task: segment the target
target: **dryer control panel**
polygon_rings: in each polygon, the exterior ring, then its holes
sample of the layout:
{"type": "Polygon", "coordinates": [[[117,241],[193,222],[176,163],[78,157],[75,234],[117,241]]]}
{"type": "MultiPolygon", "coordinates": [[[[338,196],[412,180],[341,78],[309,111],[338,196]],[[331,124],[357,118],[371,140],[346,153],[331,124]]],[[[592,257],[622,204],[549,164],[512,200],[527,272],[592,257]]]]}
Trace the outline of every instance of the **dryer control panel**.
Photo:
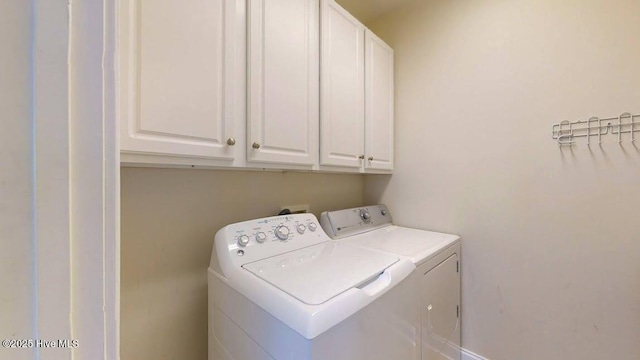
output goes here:
{"type": "Polygon", "coordinates": [[[338,239],[366,232],[393,224],[390,212],[385,205],[375,205],[327,212],[321,213],[321,225],[325,232],[333,239],[338,239]]]}
{"type": "Polygon", "coordinates": [[[218,231],[215,237],[215,248],[219,259],[226,258],[236,266],[240,267],[244,264],[274,256],[331,240],[318,224],[317,218],[312,214],[291,214],[251,220],[228,225],[218,231]]]}

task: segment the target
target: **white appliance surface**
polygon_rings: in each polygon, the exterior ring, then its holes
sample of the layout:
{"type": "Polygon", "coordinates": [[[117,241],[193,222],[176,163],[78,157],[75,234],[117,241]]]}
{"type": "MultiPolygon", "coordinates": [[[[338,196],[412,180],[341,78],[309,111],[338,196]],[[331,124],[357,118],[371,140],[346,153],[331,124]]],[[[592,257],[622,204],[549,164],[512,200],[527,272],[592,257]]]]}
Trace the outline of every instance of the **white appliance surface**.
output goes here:
{"type": "Polygon", "coordinates": [[[379,250],[410,259],[414,264],[418,265],[426,261],[444,249],[458,241],[460,236],[398,226],[393,225],[390,211],[383,205],[372,206],[321,213],[321,224],[323,228],[332,239],[360,246],[379,250]]]}
{"type": "Polygon", "coordinates": [[[418,265],[427,260],[459,239],[460,236],[423,230],[401,227],[393,225],[389,225],[384,227],[361,234],[351,236],[343,239],[349,243],[380,250],[390,253],[400,255],[409,258],[414,264],[418,265]]]}
{"type": "Polygon", "coordinates": [[[243,268],[288,294],[307,304],[318,305],[323,303],[347,290],[358,286],[383,273],[385,269],[399,261],[398,257],[367,250],[346,244],[338,244],[331,242],[326,242],[321,244],[315,245],[248,264],[243,265],[243,268]]]}
{"type": "Polygon", "coordinates": [[[376,250],[404,259],[408,259],[415,264],[416,269],[408,280],[415,290],[410,296],[416,299],[415,318],[420,319],[418,324],[413,324],[419,334],[419,340],[422,360],[461,359],[460,348],[460,271],[459,263],[460,245],[459,236],[393,225],[390,211],[383,205],[369,206],[321,213],[321,225],[334,241],[376,250]]]}
{"type": "Polygon", "coordinates": [[[334,242],[324,232],[313,214],[295,214],[247,221],[226,226],[217,233],[209,273],[234,290],[307,339],[313,339],[359,311],[392,289],[415,270],[415,265],[408,260],[345,243],[334,242]]]}

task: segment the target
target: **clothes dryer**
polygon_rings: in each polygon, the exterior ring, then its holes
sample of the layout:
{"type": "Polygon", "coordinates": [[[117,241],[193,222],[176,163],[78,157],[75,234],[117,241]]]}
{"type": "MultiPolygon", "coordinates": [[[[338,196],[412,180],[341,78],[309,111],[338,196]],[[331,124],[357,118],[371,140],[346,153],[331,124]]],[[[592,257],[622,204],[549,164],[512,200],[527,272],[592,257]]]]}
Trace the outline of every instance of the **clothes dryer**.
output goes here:
{"type": "Polygon", "coordinates": [[[416,265],[416,269],[408,279],[414,289],[412,296],[413,301],[414,320],[411,325],[419,335],[422,360],[460,360],[460,240],[459,236],[393,225],[391,214],[385,205],[376,205],[321,213],[321,226],[331,238],[342,243],[351,244],[409,260],[416,265]]]}

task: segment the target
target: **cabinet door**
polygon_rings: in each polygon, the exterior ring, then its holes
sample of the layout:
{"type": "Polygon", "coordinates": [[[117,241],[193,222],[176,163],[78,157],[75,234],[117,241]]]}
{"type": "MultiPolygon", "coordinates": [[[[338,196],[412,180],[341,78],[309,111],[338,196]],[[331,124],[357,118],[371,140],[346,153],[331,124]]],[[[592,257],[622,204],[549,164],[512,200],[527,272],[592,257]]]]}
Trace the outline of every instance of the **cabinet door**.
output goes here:
{"type": "Polygon", "coordinates": [[[248,160],[252,161],[291,164],[313,165],[318,162],[319,92],[319,7],[318,0],[249,0],[249,13],[248,48],[249,53],[248,74],[249,87],[248,130],[248,160]]]}
{"type": "Polygon", "coordinates": [[[160,154],[230,160],[234,158],[234,147],[229,145],[242,134],[234,133],[234,122],[243,120],[238,118],[237,87],[243,84],[236,51],[243,45],[237,43],[236,0],[156,0],[152,1],[124,0],[120,3],[119,55],[120,77],[119,105],[121,120],[121,148],[123,152],[143,154],[160,154]]]}
{"type": "Polygon", "coordinates": [[[365,36],[365,153],[366,159],[364,169],[393,170],[394,124],[394,57],[393,50],[372,32],[367,30],[365,36]]]}
{"type": "Polygon", "coordinates": [[[344,166],[361,168],[364,156],[364,39],[365,27],[333,0],[322,0],[321,13],[321,61],[320,70],[321,76],[320,145],[320,165],[344,166]]]}
{"type": "Polygon", "coordinates": [[[423,276],[422,283],[421,321],[422,325],[422,360],[431,360],[460,359],[460,280],[458,254],[454,254],[432,269],[423,276]]]}

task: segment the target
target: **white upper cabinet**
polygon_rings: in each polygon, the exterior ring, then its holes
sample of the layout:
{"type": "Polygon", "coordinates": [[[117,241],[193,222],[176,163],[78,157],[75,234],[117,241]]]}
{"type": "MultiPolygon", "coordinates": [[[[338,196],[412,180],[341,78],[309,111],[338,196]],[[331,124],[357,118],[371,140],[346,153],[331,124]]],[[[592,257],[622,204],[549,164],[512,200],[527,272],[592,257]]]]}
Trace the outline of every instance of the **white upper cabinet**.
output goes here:
{"type": "Polygon", "coordinates": [[[244,82],[244,62],[238,57],[244,54],[243,44],[238,42],[238,27],[237,7],[240,2],[233,0],[191,0],[187,1],[165,0],[144,1],[138,0],[121,0],[119,11],[119,115],[121,119],[121,148],[124,154],[165,155],[213,159],[229,161],[238,155],[237,146],[244,146],[244,133],[238,133],[237,123],[244,120],[241,116],[245,89],[244,82]]]}
{"type": "Polygon", "coordinates": [[[368,29],[365,34],[365,154],[366,158],[365,165],[365,170],[393,170],[394,141],[394,54],[392,49],[368,29]]]}
{"type": "Polygon", "coordinates": [[[322,0],[321,15],[321,130],[320,165],[327,169],[333,170],[337,167],[349,168],[371,173],[389,173],[393,168],[394,126],[394,54],[391,48],[333,0],[322,0]]]}
{"type": "Polygon", "coordinates": [[[247,158],[252,162],[306,165],[312,166],[318,163],[319,115],[319,5],[318,0],[248,0],[248,97],[247,158]]]}
{"type": "Polygon", "coordinates": [[[364,50],[365,27],[333,0],[321,0],[321,63],[320,67],[321,77],[321,98],[320,165],[325,165],[361,168],[364,161],[364,77],[365,73],[364,50]]]}
{"type": "Polygon", "coordinates": [[[121,155],[123,164],[136,164],[336,171],[343,172],[388,173],[393,169],[393,50],[333,0],[119,0],[118,5],[117,94],[121,155]]]}

